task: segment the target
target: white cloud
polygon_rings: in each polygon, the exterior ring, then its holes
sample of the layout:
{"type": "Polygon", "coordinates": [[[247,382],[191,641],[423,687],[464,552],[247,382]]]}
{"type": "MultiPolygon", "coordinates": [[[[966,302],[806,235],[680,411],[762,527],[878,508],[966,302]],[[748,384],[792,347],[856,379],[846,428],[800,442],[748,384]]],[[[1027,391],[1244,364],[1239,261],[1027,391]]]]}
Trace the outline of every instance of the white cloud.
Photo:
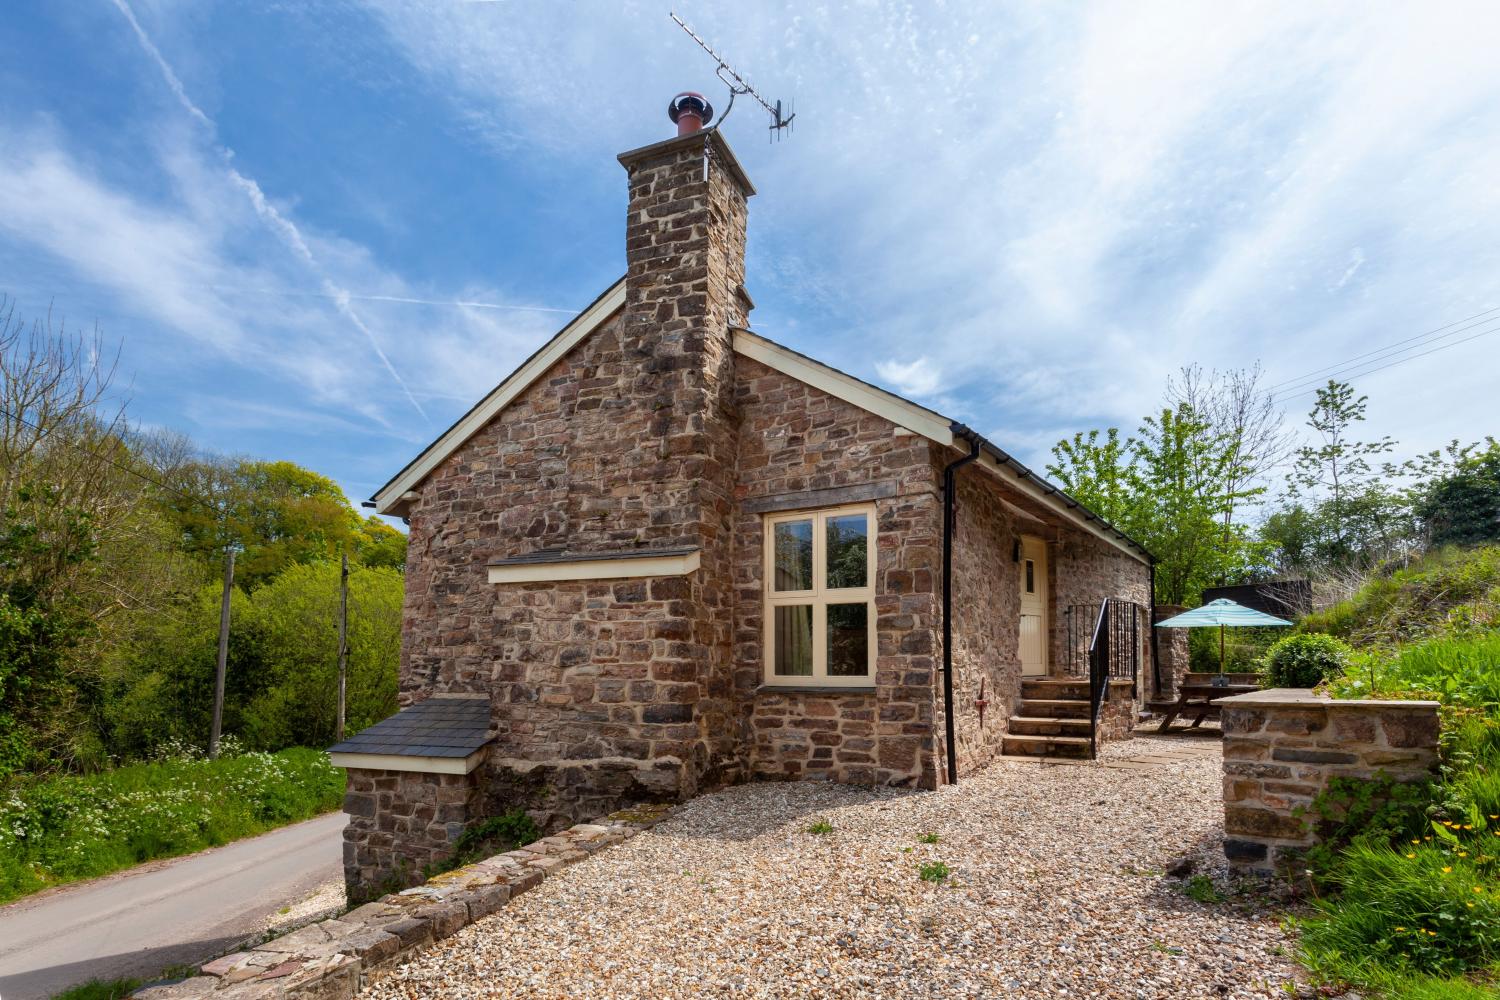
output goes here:
{"type": "MultiPolygon", "coordinates": [[[[915,340],[972,425],[1011,427],[1019,440],[1039,429],[1133,422],[1156,403],[1165,374],[1188,361],[1241,367],[1262,358],[1274,379],[1289,377],[1500,302],[1500,143],[1500,80],[1491,67],[1500,7],[1476,2],[1370,9],[1362,4],[1123,5],[845,4],[814,7],[691,3],[681,13],[771,96],[797,98],[797,131],[780,145],[765,146],[759,112],[742,99],[725,128],[762,194],[752,205],[751,277],[759,327],[831,362],[902,381],[875,359],[904,357],[915,340]]],[[[439,85],[498,149],[590,161],[664,135],[663,98],[694,83],[720,101],[707,59],[656,9],[634,5],[582,19],[556,17],[554,9],[503,4],[417,6],[396,0],[367,0],[411,63],[439,85]],[[559,109],[576,109],[583,127],[559,127],[559,109]]],[[[1461,433],[1490,429],[1486,402],[1449,397],[1434,374],[1454,365],[1495,378],[1495,362],[1476,346],[1391,371],[1429,376],[1374,383],[1394,398],[1371,409],[1373,425],[1425,447],[1435,422],[1461,433]],[[1403,411],[1440,409],[1447,418],[1417,421],[1403,411]]]]}
{"type": "Polygon", "coordinates": [[[925,355],[908,362],[901,362],[893,359],[876,363],[876,369],[881,378],[900,395],[922,398],[936,393],[942,384],[942,374],[925,355]]]}

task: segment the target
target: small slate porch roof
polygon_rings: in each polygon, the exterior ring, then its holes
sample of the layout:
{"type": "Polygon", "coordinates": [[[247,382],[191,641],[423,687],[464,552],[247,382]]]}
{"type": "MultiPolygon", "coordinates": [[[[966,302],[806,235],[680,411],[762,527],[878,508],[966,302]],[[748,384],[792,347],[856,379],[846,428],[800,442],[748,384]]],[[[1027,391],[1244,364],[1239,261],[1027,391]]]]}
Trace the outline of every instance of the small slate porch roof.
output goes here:
{"type": "Polygon", "coordinates": [[[352,755],[406,758],[444,758],[461,761],[475,755],[489,743],[490,705],[488,697],[475,697],[435,695],[359,732],[328,749],[336,765],[341,763],[340,755],[352,755]]]}

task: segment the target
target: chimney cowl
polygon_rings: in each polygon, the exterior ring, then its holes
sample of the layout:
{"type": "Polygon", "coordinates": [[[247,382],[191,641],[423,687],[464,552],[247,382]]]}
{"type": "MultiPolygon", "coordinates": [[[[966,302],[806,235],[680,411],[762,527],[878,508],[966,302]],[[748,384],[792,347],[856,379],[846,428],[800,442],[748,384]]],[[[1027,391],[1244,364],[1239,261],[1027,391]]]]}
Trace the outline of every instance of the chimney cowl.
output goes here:
{"type": "Polygon", "coordinates": [[[668,115],[672,122],[678,126],[678,136],[685,136],[701,130],[713,117],[713,108],[706,98],[696,92],[681,92],[669,102],[668,115]]]}

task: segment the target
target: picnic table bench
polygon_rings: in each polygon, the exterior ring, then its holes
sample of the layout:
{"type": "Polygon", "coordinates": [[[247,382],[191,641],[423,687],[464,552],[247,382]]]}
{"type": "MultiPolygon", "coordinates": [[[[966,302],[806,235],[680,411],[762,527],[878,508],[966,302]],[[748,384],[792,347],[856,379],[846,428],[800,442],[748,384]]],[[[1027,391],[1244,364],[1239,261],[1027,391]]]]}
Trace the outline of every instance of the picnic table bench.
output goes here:
{"type": "Polygon", "coordinates": [[[1168,734],[1172,722],[1180,715],[1195,710],[1196,714],[1189,728],[1196,728],[1209,716],[1218,714],[1217,700],[1230,696],[1258,691],[1261,687],[1259,675],[1255,673],[1231,673],[1221,674],[1202,672],[1188,672],[1179,685],[1177,699],[1170,706],[1158,732],[1168,734]],[[1217,677],[1224,679],[1216,682],[1217,677]]]}

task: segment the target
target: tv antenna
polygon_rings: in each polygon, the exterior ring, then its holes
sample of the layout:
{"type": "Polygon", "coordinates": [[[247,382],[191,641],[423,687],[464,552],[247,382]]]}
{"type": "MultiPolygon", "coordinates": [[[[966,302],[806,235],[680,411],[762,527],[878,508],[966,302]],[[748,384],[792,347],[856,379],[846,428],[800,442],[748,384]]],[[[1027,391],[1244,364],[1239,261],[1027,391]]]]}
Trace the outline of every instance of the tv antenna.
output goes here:
{"type": "Polygon", "coordinates": [[[796,114],[791,101],[784,114],[782,102],[778,100],[773,104],[769,102],[735,70],[728,64],[724,57],[677,15],[671,11],[670,18],[717,63],[716,75],[730,90],[730,100],[725,110],[709,128],[719,128],[732,109],[736,97],[743,94],[749,96],[759,103],[771,117],[768,138],[779,139],[783,131],[791,131],[796,114]]]}

